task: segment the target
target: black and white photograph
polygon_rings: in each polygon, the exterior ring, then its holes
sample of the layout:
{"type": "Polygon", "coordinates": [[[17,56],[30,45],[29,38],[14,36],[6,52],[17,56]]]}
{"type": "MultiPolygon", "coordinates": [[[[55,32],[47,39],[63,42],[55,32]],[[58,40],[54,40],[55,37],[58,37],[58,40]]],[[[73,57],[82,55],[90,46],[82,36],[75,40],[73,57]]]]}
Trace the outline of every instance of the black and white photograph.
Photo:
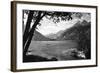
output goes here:
{"type": "Polygon", "coordinates": [[[11,70],[16,72],[17,71],[23,71],[46,70],[57,69],[76,68],[89,67],[93,67],[97,66],[97,6],[79,5],[65,4],[49,3],[29,2],[25,2],[13,1],[11,4],[12,9],[11,12],[12,12],[11,17],[11,70]]]}
{"type": "Polygon", "coordinates": [[[52,61],[75,60],[87,59],[91,59],[91,13],[73,12],[63,12],[51,11],[47,11],[29,10],[24,10],[22,11],[23,13],[23,62],[39,62],[48,61],[52,61]]]}

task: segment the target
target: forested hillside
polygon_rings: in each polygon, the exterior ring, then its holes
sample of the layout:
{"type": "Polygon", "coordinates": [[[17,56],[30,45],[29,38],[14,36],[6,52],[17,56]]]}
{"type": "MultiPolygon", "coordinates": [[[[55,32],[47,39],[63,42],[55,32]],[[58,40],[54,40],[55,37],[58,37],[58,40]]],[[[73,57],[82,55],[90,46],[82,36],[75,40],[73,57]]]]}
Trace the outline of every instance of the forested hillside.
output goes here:
{"type": "Polygon", "coordinates": [[[78,21],[80,22],[78,22],[72,27],[64,31],[60,37],[59,36],[57,40],[73,40],[77,41],[78,45],[79,43],[78,49],[84,51],[87,56],[87,58],[90,58],[90,53],[91,49],[90,51],[91,47],[91,22],[88,22],[84,20],[83,22],[78,21]]]}

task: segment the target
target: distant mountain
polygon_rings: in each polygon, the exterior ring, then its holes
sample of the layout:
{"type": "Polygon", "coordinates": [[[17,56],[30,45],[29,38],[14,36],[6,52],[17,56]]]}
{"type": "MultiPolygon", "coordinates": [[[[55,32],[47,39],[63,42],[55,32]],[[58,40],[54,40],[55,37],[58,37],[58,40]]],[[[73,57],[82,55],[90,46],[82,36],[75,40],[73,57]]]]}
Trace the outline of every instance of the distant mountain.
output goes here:
{"type": "Polygon", "coordinates": [[[33,38],[32,39],[32,40],[37,41],[49,41],[53,39],[51,39],[46,37],[39,32],[37,31],[35,31],[34,34],[33,38]]]}
{"type": "Polygon", "coordinates": [[[57,35],[53,33],[49,33],[51,34],[46,35],[46,37],[52,39],[56,39],[57,37],[57,35]]]}
{"type": "Polygon", "coordinates": [[[61,36],[64,32],[66,30],[62,30],[58,32],[57,33],[57,37],[61,36]]]}
{"type": "Polygon", "coordinates": [[[57,37],[61,36],[61,34],[65,31],[61,30],[60,31],[54,34],[55,33],[52,33],[45,36],[49,38],[52,39],[57,39],[57,37]]]}
{"type": "Polygon", "coordinates": [[[40,33],[41,32],[36,31],[35,30],[34,35],[32,40],[39,41],[53,41],[57,40],[55,41],[68,40],[79,40],[85,38],[86,38],[90,40],[91,34],[91,22],[88,22],[84,20],[82,22],[78,21],[78,22],[74,24],[75,25],[70,28],[65,30],[62,30],[58,32],[55,34],[52,33],[45,36],[40,33]],[[84,37],[83,38],[83,36],[84,36],[84,37]]]}

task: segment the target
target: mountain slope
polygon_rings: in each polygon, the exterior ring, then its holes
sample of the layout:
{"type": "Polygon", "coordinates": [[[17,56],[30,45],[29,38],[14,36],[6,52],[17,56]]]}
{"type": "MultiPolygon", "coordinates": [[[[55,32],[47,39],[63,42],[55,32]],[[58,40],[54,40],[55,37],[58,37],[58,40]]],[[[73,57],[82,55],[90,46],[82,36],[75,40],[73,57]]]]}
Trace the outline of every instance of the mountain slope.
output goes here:
{"type": "Polygon", "coordinates": [[[33,38],[32,39],[32,40],[37,41],[48,41],[52,40],[48,38],[43,35],[37,31],[35,31],[34,34],[33,38]]]}
{"type": "Polygon", "coordinates": [[[90,22],[88,22],[84,20],[83,22],[78,22],[72,27],[64,31],[60,37],[58,37],[58,40],[79,40],[83,38],[84,35],[84,37],[87,36],[89,40],[90,36],[85,35],[87,34],[90,35],[90,29],[91,25],[90,27],[90,22]]]}
{"type": "Polygon", "coordinates": [[[77,40],[75,41],[79,44],[78,45],[77,49],[83,51],[85,54],[87,59],[91,59],[91,22],[83,21],[84,22],[79,22],[75,24],[76,25],[66,30],[65,31],[60,37],[59,36],[57,40],[77,40]]]}
{"type": "Polygon", "coordinates": [[[52,33],[45,36],[51,39],[55,39],[56,41],[57,37],[61,36],[61,34],[65,31],[61,30],[60,31],[54,34],[55,33],[52,33]]]}

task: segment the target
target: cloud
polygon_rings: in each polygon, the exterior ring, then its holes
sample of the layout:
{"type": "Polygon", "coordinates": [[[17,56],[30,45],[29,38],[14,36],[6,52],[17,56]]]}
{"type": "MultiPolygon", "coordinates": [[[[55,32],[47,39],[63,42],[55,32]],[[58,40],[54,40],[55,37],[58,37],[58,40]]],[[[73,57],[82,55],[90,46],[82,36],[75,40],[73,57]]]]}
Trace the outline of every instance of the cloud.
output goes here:
{"type": "Polygon", "coordinates": [[[73,26],[78,20],[79,19],[74,19],[70,21],[60,21],[60,22],[55,24],[55,23],[48,19],[44,18],[40,23],[43,25],[39,26],[37,31],[43,34],[44,35],[46,35],[52,33],[54,34],[60,31],[60,30],[64,30],[73,26]]]}

